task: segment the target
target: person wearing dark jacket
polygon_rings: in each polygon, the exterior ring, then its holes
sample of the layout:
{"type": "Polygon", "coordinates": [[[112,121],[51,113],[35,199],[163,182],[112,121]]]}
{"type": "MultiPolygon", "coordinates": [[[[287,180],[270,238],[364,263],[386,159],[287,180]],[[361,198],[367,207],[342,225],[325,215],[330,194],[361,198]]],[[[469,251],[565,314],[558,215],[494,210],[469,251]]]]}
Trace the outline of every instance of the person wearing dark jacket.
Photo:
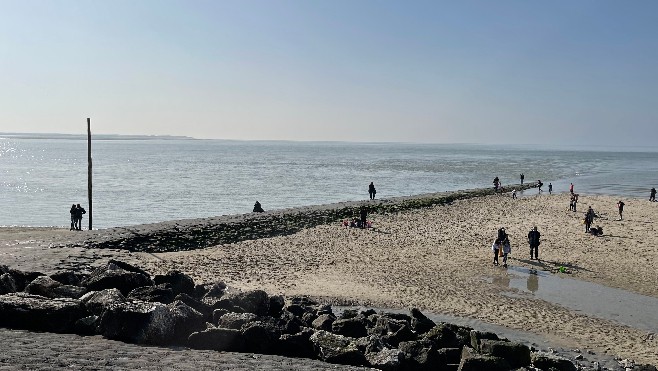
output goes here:
{"type": "Polygon", "coordinates": [[[360,210],[360,227],[362,228],[366,228],[367,226],[367,209],[364,207],[363,206],[360,210]]]}
{"type": "Polygon", "coordinates": [[[70,229],[71,230],[77,229],[76,209],[76,205],[72,204],[72,206],[70,210],[70,218],[71,222],[70,229]]]}
{"type": "Polygon", "coordinates": [[[253,212],[264,212],[264,210],[259,202],[260,201],[256,201],[254,205],[253,212]]]}
{"type": "Polygon", "coordinates": [[[534,253],[534,259],[539,260],[538,255],[538,250],[540,243],[540,232],[537,231],[537,227],[535,225],[532,230],[528,233],[528,240],[530,248],[530,258],[532,261],[533,257],[533,251],[534,253]]]}
{"type": "Polygon", "coordinates": [[[375,187],[373,183],[374,182],[370,182],[368,190],[370,199],[373,200],[375,199],[376,191],[375,187]]]}
{"type": "Polygon", "coordinates": [[[656,190],[653,186],[650,192],[650,196],[649,201],[655,202],[656,200],[656,190]]]}
{"type": "Polygon", "coordinates": [[[77,230],[81,230],[81,224],[83,216],[83,214],[86,214],[86,210],[83,208],[82,208],[80,204],[77,204],[75,212],[75,215],[77,230]]]}

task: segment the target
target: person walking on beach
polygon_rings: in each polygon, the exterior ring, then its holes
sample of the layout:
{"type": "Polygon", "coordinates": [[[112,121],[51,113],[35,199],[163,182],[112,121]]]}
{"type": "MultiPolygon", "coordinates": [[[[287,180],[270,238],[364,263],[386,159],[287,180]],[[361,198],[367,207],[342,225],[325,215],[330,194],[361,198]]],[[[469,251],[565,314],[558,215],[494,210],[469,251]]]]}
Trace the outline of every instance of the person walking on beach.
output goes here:
{"type": "Polygon", "coordinates": [[[501,248],[501,243],[500,239],[497,238],[492,245],[492,251],[494,252],[493,265],[498,266],[499,264],[499,260],[498,260],[500,248],[501,248]]]}
{"type": "Polygon", "coordinates": [[[654,202],[656,201],[656,190],[653,186],[650,192],[650,196],[649,201],[654,202]]]}
{"type": "Polygon", "coordinates": [[[86,214],[86,210],[83,208],[82,208],[80,204],[77,204],[75,212],[75,216],[77,228],[77,230],[81,230],[81,224],[83,216],[83,214],[86,214]]]}
{"type": "Polygon", "coordinates": [[[507,262],[508,254],[511,253],[511,245],[508,237],[506,237],[502,244],[503,262],[503,267],[507,269],[507,262]]]}
{"type": "Polygon", "coordinates": [[[549,182],[548,188],[549,194],[553,194],[552,193],[553,188],[552,183],[549,182]]]}
{"type": "Polygon", "coordinates": [[[520,175],[520,184],[523,185],[524,179],[524,175],[522,172],[520,175]]]}
{"type": "Polygon", "coordinates": [[[516,189],[515,188],[512,192],[512,199],[516,199],[517,197],[516,193],[516,189]]]}
{"type": "Polygon", "coordinates": [[[542,191],[541,187],[543,186],[543,182],[542,184],[541,180],[538,180],[537,182],[538,186],[538,190],[540,194],[542,191]]]}
{"type": "Polygon", "coordinates": [[[619,220],[623,220],[623,210],[625,203],[623,201],[619,200],[617,204],[619,214],[620,218],[619,220]]]}
{"type": "Polygon", "coordinates": [[[538,255],[538,250],[540,243],[540,238],[541,234],[538,231],[536,226],[534,226],[532,230],[528,233],[528,241],[530,248],[530,258],[532,261],[533,257],[533,251],[534,253],[534,259],[539,260],[538,255]]]}
{"type": "Polygon", "coordinates": [[[570,183],[570,187],[569,189],[571,194],[573,195],[574,193],[574,187],[573,183],[570,183]]]}
{"type": "Polygon", "coordinates": [[[585,215],[584,221],[585,225],[585,232],[588,233],[590,232],[590,228],[594,218],[594,212],[591,206],[589,206],[587,211],[585,215]]]}
{"type": "Polygon", "coordinates": [[[375,187],[372,181],[369,185],[368,191],[369,193],[370,199],[373,200],[375,199],[376,191],[375,187]]]}
{"type": "Polygon", "coordinates": [[[70,230],[72,230],[77,229],[76,206],[75,204],[72,204],[70,211],[70,217],[71,221],[70,230]]]}

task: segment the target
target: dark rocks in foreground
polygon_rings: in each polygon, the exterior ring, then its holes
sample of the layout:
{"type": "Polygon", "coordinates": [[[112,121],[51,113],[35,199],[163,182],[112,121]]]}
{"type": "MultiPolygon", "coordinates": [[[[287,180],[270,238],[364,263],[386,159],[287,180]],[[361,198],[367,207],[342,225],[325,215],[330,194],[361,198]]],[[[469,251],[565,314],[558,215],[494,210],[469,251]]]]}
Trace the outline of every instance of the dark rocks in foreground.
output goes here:
{"type": "MultiPolygon", "coordinates": [[[[329,305],[323,305],[305,297],[284,298],[280,296],[271,296],[261,290],[224,294],[224,283],[197,286],[189,276],[176,271],[152,279],[148,273],[122,262],[112,261],[87,277],[80,277],[72,272],[63,272],[49,277],[41,274],[21,272],[0,265],[0,286],[4,294],[0,296],[0,326],[38,331],[99,335],[124,342],[165,346],[180,345],[196,349],[245,352],[317,359],[336,364],[374,367],[383,370],[563,370],[568,371],[580,369],[573,361],[548,353],[533,351],[525,345],[500,338],[494,333],[476,331],[470,328],[447,323],[434,323],[414,307],[409,314],[346,310],[337,315],[329,305]]],[[[636,369],[655,370],[652,365],[636,365],[636,369]]]]}

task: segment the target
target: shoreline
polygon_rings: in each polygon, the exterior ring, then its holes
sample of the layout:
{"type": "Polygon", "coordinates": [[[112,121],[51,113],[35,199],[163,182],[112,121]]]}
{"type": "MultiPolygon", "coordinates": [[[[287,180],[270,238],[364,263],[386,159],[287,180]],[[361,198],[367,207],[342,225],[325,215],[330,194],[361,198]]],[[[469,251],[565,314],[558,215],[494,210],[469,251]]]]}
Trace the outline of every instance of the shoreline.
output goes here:
{"type": "MultiPolygon", "coordinates": [[[[565,266],[569,270],[565,277],[658,298],[658,253],[654,248],[658,243],[654,225],[656,205],[645,200],[623,198],[627,202],[623,221],[616,220],[616,196],[582,195],[578,213],[568,211],[569,194],[542,194],[512,199],[508,196],[483,195],[479,197],[459,199],[426,207],[372,214],[376,229],[341,228],[336,222],[299,229],[293,233],[216,245],[202,249],[165,252],[134,252],[118,249],[50,248],[46,238],[51,231],[44,230],[41,240],[24,235],[13,245],[0,248],[3,263],[33,270],[92,269],[108,259],[115,258],[139,265],[154,275],[176,269],[187,273],[200,282],[224,281],[231,287],[243,290],[262,289],[269,293],[289,296],[306,295],[337,303],[394,308],[418,307],[425,312],[463,317],[515,330],[530,332],[570,349],[588,350],[601,355],[632,358],[641,363],[658,364],[658,335],[584,310],[575,310],[513,285],[519,278],[519,270],[536,270],[547,274],[538,276],[539,290],[551,288],[551,279],[559,280],[558,267],[565,266]],[[497,229],[504,225],[514,244],[508,270],[490,265],[490,245],[497,229]],[[541,261],[527,260],[525,233],[535,224],[542,234],[541,261]],[[589,204],[601,216],[593,223],[604,226],[604,236],[596,237],[584,233],[580,219],[589,204]]],[[[90,232],[61,231],[61,236],[50,236],[63,247],[67,236],[81,236],[90,232]]],[[[639,309],[655,312],[654,308],[639,309]]]]}

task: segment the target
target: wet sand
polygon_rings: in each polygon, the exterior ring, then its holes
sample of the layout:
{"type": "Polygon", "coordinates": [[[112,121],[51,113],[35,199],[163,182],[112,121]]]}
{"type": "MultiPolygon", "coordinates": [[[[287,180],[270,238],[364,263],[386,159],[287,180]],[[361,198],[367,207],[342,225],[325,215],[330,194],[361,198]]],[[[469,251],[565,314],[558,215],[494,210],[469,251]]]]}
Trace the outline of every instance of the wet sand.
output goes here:
{"type": "MultiPolygon", "coordinates": [[[[417,307],[427,312],[464,317],[512,329],[531,332],[562,346],[630,358],[642,363],[658,364],[658,336],[651,331],[546,300],[511,285],[519,276],[518,269],[534,269],[552,276],[561,265],[567,268],[569,278],[658,298],[658,243],[655,227],[657,203],[634,199],[625,199],[624,221],[618,221],[615,197],[581,195],[577,213],[568,211],[569,194],[537,195],[537,190],[531,190],[515,201],[507,195],[496,195],[456,201],[452,204],[396,213],[369,215],[376,228],[367,230],[343,227],[336,223],[305,229],[290,235],[231,243],[199,250],[162,253],[130,253],[124,250],[68,248],[46,248],[56,240],[80,238],[82,232],[40,229],[0,229],[0,262],[17,268],[48,272],[65,268],[88,269],[112,257],[139,264],[153,275],[177,268],[201,282],[221,280],[240,289],[262,288],[272,294],[316,296],[330,302],[393,308],[417,307]],[[509,270],[492,265],[491,244],[500,226],[505,226],[513,244],[509,270]],[[585,233],[581,221],[588,204],[600,215],[593,223],[603,227],[605,236],[595,237],[585,233]],[[540,261],[530,260],[526,236],[533,224],[541,231],[540,261]]],[[[537,285],[542,286],[542,276],[538,275],[537,285]]],[[[658,308],[643,308],[656,313],[658,308]]]]}

